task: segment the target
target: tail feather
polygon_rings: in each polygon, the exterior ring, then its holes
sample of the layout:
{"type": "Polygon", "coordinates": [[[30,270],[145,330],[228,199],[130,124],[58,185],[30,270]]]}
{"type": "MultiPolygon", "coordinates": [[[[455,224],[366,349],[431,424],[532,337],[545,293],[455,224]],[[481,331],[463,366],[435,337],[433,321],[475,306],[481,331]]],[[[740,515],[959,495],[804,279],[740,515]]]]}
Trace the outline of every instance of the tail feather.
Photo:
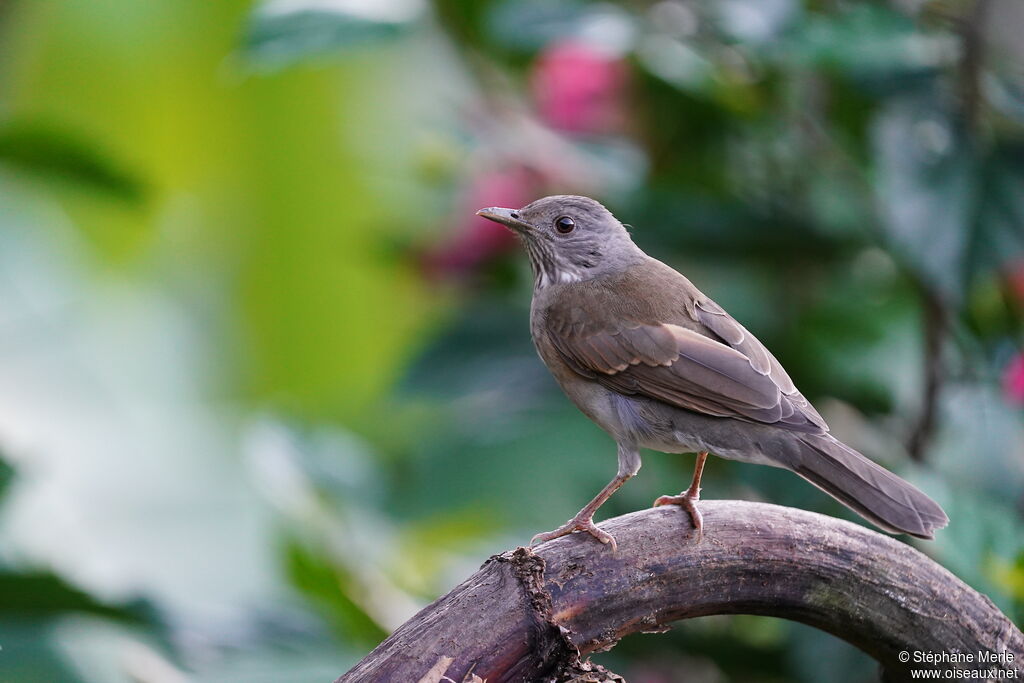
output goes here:
{"type": "Polygon", "coordinates": [[[819,435],[801,434],[794,437],[798,448],[785,448],[781,464],[832,496],[880,528],[893,533],[903,533],[930,540],[934,531],[947,525],[948,517],[937,503],[917,488],[827,434],[819,435]]]}

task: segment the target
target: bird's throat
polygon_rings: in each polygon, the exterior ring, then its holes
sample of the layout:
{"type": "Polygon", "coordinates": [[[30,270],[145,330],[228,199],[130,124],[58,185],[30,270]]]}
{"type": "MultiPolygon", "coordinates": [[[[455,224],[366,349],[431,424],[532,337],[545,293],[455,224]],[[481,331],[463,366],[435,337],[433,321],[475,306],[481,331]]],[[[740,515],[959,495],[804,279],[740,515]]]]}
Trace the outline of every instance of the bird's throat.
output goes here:
{"type": "Polygon", "coordinates": [[[551,247],[543,242],[528,240],[524,240],[533,272],[535,289],[542,289],[554,284],[564,284],[581,281],[586,278],[585,269],[565,260],[559,257],[551,247]]]}

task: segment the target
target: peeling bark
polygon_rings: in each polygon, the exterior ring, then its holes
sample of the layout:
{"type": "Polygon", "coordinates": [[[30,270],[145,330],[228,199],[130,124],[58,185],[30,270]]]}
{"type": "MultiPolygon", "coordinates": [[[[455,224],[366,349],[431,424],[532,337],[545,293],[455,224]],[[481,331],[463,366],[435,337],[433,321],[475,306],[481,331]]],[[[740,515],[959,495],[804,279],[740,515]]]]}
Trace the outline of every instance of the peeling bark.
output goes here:
{"type": "MultiPolygon", "coordinates": [[[[1018,678],[1024,678],[1024,636],[989,600],[911,546],[852,523],[804,511],[763,504],[728,501],[702,501],[706,537],[695,544],[688,516],[679,509],[657,508],[615,518],[601,525],[619,541],[616,554],[587,535],[572,535],[529,549],[521,548],[490,558],[477,573],[420,612],[336,682],[420,681],[446,663],[439,680],[500,682],[531,681],[614,682],[623,679],[580,658],[612,647],[631,633],[664,631],[676,620],[714,614],[755,614],[788,618],[818,627],[860,647],[882,664],[888,681],[910,680],[910,669],[927,665],[900,662],[900,652],[976,652],[1011,653],[1018,678]]],[[[969,669],[978,663],[956,663],[939,667],[969,669]]]]}

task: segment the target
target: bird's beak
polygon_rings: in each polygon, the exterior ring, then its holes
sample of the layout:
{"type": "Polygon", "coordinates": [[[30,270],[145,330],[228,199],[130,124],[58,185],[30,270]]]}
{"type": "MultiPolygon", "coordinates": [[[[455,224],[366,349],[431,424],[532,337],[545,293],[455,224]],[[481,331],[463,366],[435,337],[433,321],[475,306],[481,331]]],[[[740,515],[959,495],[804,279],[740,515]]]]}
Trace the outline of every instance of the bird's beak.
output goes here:
{"type": "Polygon", "coordinates": [[[519,211],[513,209],[494,207],[482,209],[476,212],[477,215],[501,224],[518,233],[523,234],[530,232],[533,226],[519,219],[519,211]]]}

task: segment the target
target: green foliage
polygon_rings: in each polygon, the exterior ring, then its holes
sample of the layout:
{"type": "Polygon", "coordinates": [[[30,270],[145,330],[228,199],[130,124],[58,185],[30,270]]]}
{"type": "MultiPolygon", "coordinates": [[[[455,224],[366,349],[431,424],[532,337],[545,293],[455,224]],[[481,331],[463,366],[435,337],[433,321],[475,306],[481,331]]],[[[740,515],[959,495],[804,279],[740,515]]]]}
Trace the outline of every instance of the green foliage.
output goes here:
{"type": "MultiPolygon", "coordinates": [[[[3,657],[0,669],[6,680],[41,680],[79,683],[88,679],[78,675],[61,651],[60,631],[75,620],[86,618],[133,632],[137,637],[167,645],[165,626],[153,604],[140,599],[119,605],[104,601],[71,584],[53,571],[0,566],[0,641],[3,657]]],[[[14,471],[5,461],[0,461],[0,500],[13,479],[14,471]]]]}
{"type": "Polygon", "coordinates": [[[0,571],[0,595],[5,613],[12,616],[39,618],[70,612],[90,613],[105,617],[143,623],[152,618],[151,610],[140,604],[134,608],[108,606],[81,590],[67,584],[60,577],[48,572],[21,573],[9,571],[0,571]]]}
{"type": "MultiPolygon", "coordinates": [[[[647,4],[525,0],[333,2],[314,0],[132,2],[17,2],[0,14],[5,53],[0,84],[0,448],[18,470],[0,462],[0,493],[5,495],[0,592],[0,679],[15,681],[149,681],[123,662],[204,682],[329,680],[419,607],[473,571],[483,558],[552,527],[576,511],[614,472],[614,444],[562,397],[530,346],[528,269],[513,243],[473,222],[474,209],[562,191],[596,195],[629,224],[640,246],[681,270],[765,341],[842,438],[928,490],[950,513],[951,525],[923,548],[1017,619],[1024,618],[1024,548],[1019,501],[1024,482],[1024,396],[1010,371],[1024,341],[1024,74],[1012,3],[998,3],[985,24],[959,3],[822,3],[793,0],[667,1],[647,4]],[[940,368],[934,426],[916,463],[906,446],[929,402],[924,375],[940,368]],[[939,332],[922,324],[927,301],[948,311],[939,332]]],[[[628,639],[604,658],[630,680],[677,680],[683,670],[711,680],[819,681],[825,655],[835,681],[865,680],[874,666],[853,648],[806,627],[760,618],[715,618],[684,624],[667,635],[628,639]]],[[[707,496],[757,498],[847,516],[837,504],[789,473],[714,459],[704,481],[707,496]]],[[[691,459],[654,453],[601,513],[635,510],[688,481],[691,459]]]]}
{"type": "Polygon", "coordinates": [[[356,637],[353,647],[372,648],[388,634],[361,608],[345,592],[345,587],[352,584],[352,579],[327,558],[317,556],[297,542],[289,542],[284,552],[288,578],[334,625],[341,637],[356,637]]]}
{"type": "Polygon", "coordinates": [[[47,128],[33,123],[23,122],[10,124],[0,130],[0,161],[38,176],[51,180],[64,180],[79,187],[83,191],[92,192],[132,204],[140,204],[145,200],[146,192],[142,181],[117,167],[112,161],[99,154],[91,145],[64,132],[47,128]]]}
{"type": "Polygon", "coordinates": [[[1012,142],[981,149],[956,128],[956,122],[935,115],[938,103],[933,97],[897,99],[878,117],[876,142],[879,162],[879,193],[882,200],[887,237],[895,250],[928,284],[957,306],[978,276],[1008,265],[1024,251],[1024,202],[1018,189],[1024,181],[1021,171],[1021,149],[1012,142]],[[912,140],[910,151],[901,141],[912,140]]]}
{"type": "Polygon", "coordinates": [[[282,68],[304,60],[372,44],[378,41],[397,38],[416,15],[390,20],[369,16],[364,16],[342,9],[321,8],[322,3],[295,3],[265,2],[253,14],[248,28],[243,38],[241,58],[265,69],[282,68]]]}

